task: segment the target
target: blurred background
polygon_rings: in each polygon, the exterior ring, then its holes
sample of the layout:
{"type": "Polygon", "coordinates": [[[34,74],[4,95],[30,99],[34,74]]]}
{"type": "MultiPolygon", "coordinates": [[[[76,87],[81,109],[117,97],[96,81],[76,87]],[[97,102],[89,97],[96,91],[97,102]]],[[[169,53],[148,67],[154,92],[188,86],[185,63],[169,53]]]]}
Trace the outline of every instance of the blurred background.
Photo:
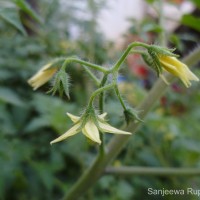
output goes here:
{"type": "MultiPolygon", "coordinates": [[[[200,0],[168,0],[160,2],[156,0],[109,0],[76,0],[72,1],[56,0],[43,0],[39,1],[29,0],[0,0],[0,7],[0,200],[51,200],[60,199],[76,181],[91,162],[97,154],[97,147],[91,144],[81,133],[51,147],[49,143],[73,125],[65,113],[69,112],[77,115],[83,110],[91,93],[95,87],[81,66],[72,63],[69,72],[71,79],[70,99],[44,94],[51,88],[49,83],[34,92],[26,81],[42,66],[55,57],[76,55],[85,60],[107,66],[112,65],[119,57],[128,44],[134,41],[159,44],[159,37],[165,30],[168,47],[176,47],[176,52],[182,56],[186,55],[199,45],[200,39],[200,0]],[[159,26],[159,18],[160,4],[163,4],[164,27],[159,26]]],[[[169,87],[168,91],[156,104],[135,136],[131,138],[126,147],[112,164],[114,166],[126,165],[130,166],[175,167],[200,167],[200,128],[199,124],[200,114],[200,102],[199,83],[194,83],[190,89],[186,89],[181,82],[177,81],[169,87]]],[[[154,196],[148,196],[145,192],[148,187],[162,189],[182,189],[191,187],[199,189],[200,181],[199,177],[177,177],[173,176],[163,177],[135,175],[127,177],[106,175],[80,199],[115,200],[140,199],[154,199],[154,196]]],[[[119,78],[119,87],[127,103],[134,107],[145,97],[157,78],[155,74],[145,64],[138,55],[130,55],[127,60],[119,78]]],[[[123,111],[113,92],[109,92],[106,97],[106,108],[111,124],[120,127],[124,122],[123,111]]],[[[200,78],[200,69],[198,64],[192,70],[200,78]]],[[[184,199],[199,199],[195,196],[188,196],[184,199]]],[[[109,141],[112,135],[107,134],[105,139],[109,141]]],[[[166,199],[175,199],[167,195],[166,199]]]]}

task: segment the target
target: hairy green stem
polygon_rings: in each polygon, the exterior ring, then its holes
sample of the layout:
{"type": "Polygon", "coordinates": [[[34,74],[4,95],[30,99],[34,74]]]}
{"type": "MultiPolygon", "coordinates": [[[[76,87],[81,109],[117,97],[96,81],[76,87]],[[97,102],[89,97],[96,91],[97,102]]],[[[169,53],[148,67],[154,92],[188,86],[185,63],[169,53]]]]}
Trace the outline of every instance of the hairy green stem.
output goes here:
{"type": "Polygon", "coordinates": [[[120,93],[118,88],[116,84],[115,89],[115,91],[118,98],[124,110],[126,110],[127,109],[125,104],[120,93]]]}
{"type": "Polygon", "coordinates": [[[63,66],[61,67],[65,69],[67,65],[68,64],[72,62],[78,63],[82,65],[84,65],[93,69],[100,71],[104,73],[108,73],[109,70],[105,68],[95,64],[93,64],[89,62],[87,62],[77,58],[71,57],[72,58],[67,58],[63,64],[63,66]]]}
{"type": "Polygon", "coordinates": [[[100,83],[99,79],[95,76],[93,72],[85,66],[83,66],[83,67],[88,74],[93,80],[95,83],[97,87],[98,85],[99,87],[100,83]]]}
{"type": "Polygon", "coordinates": [[[189,176],[194,175],[192,176],[200,175],[200,169],[196,168],[179,168],[161,167],[133,167],[124,166],[120,167],[110,167],[106,168],[105,172],[106,174],[121,175],[125,176],[136,175],[151,175],[156,176],[154,175],[161,176],[167,176],[171,175],[176,176],[189,176]]]}
{"type": "MultiPolygon", "coordinates": [[[[104,111],[104,91],[102,91],[99,96],[99,111],[101,115],[104,111]]],[[[100,152],[99,152],[102,156],[105,152],[104,145],[104,139],[103,134],[104,133],[100,132],[100,138],[102,142],[100,146],[100,152]]],[[[107,73],[106,75],[104,75],[100,84],[100,87],[103,87],[106,83],[108,77],[107,73]]]]}
{"type": "Polygon", "coordinates": [[[110,84],[109,84],[105,86],[100,88],[93,92],[90,98],[88,106],[92,106],[94,99],[97,95],[102,93],[103,92],[112,88],[116,85],[116,83],[112,83],[110,84]]]}
{"type": "MultiPolygon", "coordinates": [[[[75,184],[66,194],[63,198],[63,200],[75,200],[84,194],[101,176],[103,174],[104,170],[109,163],[115,158],[127,142],[130,136],[120,135],[116,135],[112,139],[107,146],[105,154],[101,157],[98,157],[92,164],[85,172],[75,184]]],[[[139,116],[142,120],[146,116],[149,111],[154,104],[160,97],[168,87],[161,79],[158,79],[153,87],[147,96],[138,107],[139,108],[137,109],[142,111],[139,116]]],[[[189,66],[196,64],[200,59],[200,47],[199,47],[182,61],[189,66]]],[[[131,131],[132,133],[136,133],[135,132],[141,123],[136,122],[138,123],[133,122],[133,123],[129,125],[126,129],[127,131],[131,131]]],[[[169,74],[165,75],[169,82],[173,81],[174,77],[169,74]]]]}
{"type": "MultiPolygon", "coordinates": [[[[104,109],[104,92],[101,92],[99,98],[99,106],[100,114],[102,114],[104,109]]],[[[107,80],[108,76],[107,74],[105,75],[104,75],[100,84],[100,87],[104,87],[105,84],[107,80]]]]}
{"type": "Polygon", "coordinates": [[[129,54],[130,51],[135,47],[141,47],[148,48],[149,46],[150,45],[139,42],[134,42],[130,44],[122,55],[116,63],[111,70],[111,71],[115,72],[113,71],[118,71],[121,65],[129,54]]]}

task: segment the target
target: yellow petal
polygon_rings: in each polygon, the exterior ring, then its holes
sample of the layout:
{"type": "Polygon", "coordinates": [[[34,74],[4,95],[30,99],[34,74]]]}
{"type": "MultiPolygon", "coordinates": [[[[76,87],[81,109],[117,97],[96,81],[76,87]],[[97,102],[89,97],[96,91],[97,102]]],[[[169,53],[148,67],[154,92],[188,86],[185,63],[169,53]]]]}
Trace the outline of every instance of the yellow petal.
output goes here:
{"type": "Polygon", "coordinates": [[[51,144],[62,141],[63,140],[73,135],[77,134],[80,130],[79,129],[81,125],[79,122],[78,124],[76,124],[70,129],[65,133],[61,135],[61,136],[50,142],[50,144],[51,144]]]}
{"type": "Polygon", "coordinates": [[[185,64],[185,69],[184,69],[186,74],[187,74],[188,79],[190,80],[199,81],[199,79],[195,74],[191,72],[187,66],[185,64]]]}
{"type": "Polygon", "coordinates": [[[190,80],[199,81],[198,77],[190,71],[188,67],[183,63],[176,58],[175,57],[165,56],[160,56],[159,59],[164,69],[170,73],[180,78],[186,87],[192,86],[190,80]]]}
{"type": "Polygon", "coordinates": [[[179,70],[178,72],[176,65],[175,67],[175,63],[174,59],[166,59],[169,57],[165,56],[161,56],[163,57],[160,57],[160,61],[163,66],[164,69],[170,73],[176,76],[179,76],[180,75],[179,70]]]}
{"type": "Polygon", "coordinates": [[[167,63],[165,64],[170,64],[170,65],[175,67],[176,69],[176,65],[178,67],[182,67],[182,65],[186,65],[180,61],[175,57],[165,56],[160,56],[159,58],[160,62],[167,63]]]}
{"type": "Polygon", "coordinates": [[[73,115],[69,113],[66,113],[70,118],[72,121],[73,122],[75,123],[79,121],[78,120],[80,119],[80,117],[73,115]]]}
{"type": "Polygon", "coordinates": [[[83,134],[90,139],[95,142],[101,144],[101,141],[99,136],[99,132],[95,124],[90,120],[85,124],[85,125],[83,129],[82,130],[83,134]]]}
{"type": "Polygon", "coordinates": [[[44,84],[49,80],[50,80],[55,73],[56,73],[57,69],[56,67],[52,68],[50,68],[51,64],[50,62],[49,64],[48,64],[44,66],[32,77],[28,80],[28,82],[33,88],[35,90],[37,89],[44,84]]]}
{"type": "Polygon", "coordinates": [[[99,126],[102,131],[104,132],[118,134],[125,134],[129,135],[132,133],[128,132],[125,131],[121,130],[120,130],[106,123],[101,123],[103,122],[98,121],[99,126]]]}

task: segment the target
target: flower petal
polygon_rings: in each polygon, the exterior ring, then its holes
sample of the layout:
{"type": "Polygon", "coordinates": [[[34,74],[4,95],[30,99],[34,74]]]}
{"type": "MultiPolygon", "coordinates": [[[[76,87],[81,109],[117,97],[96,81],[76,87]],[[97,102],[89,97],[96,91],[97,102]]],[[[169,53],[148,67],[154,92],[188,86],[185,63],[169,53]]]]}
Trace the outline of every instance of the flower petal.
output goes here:
{"type": "Polygon", "coordinates": [[[87,122],[82,130],[83,134],[90,139],[95,142],[101,144],[101,141],[99,136],[99,132],[95,124],[90,120],[88,121],[87,122]]]}
{"type": "Polygon", "coordinates": [[[192,86],[190,80],[199,81],[198,77],[190,71],[190,69],[183,63],[176,58],[175,57],[165,56],[160,56],[159,59],[161,63],[162,64],[164,69],[174,75],[180,78],[186,87],[192,86]]]}
{"type": "Polygon", "coordinates": [[[69,113],[66,113],[70,118],[72,121],[73,122],[75,123],[79,121],[78,120],[81,118],[79,117],[69,113]]]}
{"type": "Polygon", "coordinates": [[[52,68],[50,68],[51,64],[50,62],[49,64],[48,64],[44,66],[32,77],[28,80],[28,82],[33,88],[35,90],[37,89],[44,84],[55,74],[58,69],[56,67],[52,68]]]}
{"type": "Polygon", "coordinates": [[[195,74],[191,72],[187,66],[186,65],[184,70],[187,75],[187,76],[189,80],[199,81],[199,79],[195,74]]]}
{"type": "Polygon", "coordinates": [[[99,121],[98,122],[99,126],[102,131],[104,132],[118,134],[124,134],[131,135],[131,133],[129,132],[125,132],[127,131],[120,130],[112,126],[107,123],[103,123],[99,121]]]}
{"type": "Polygon", "coordinates": [[[105,116],[106,118],[107,113],[106,112],[97,116],[101,119],[104,120],[105,116]]]}
{"type": "Polygon", "coordinates": [[[63,140],[73,135],[77,134],[80,130],[79,129],[81,125],[80,123],[76,124],[70,129],[65,133],[59,137],[49,143],[51,144],[62,141],[63,140]]]}

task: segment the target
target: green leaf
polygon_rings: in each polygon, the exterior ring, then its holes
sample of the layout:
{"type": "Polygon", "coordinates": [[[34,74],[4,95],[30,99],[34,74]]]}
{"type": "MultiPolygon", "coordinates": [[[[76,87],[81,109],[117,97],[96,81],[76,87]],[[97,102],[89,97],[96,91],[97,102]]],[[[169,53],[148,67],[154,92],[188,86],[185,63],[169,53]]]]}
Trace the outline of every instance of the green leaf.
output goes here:
{"type": "Polygon", "coordinates": [[[9,89],[2,87],[0,89],[0,101],[7,102],[5,103],[10,103],[17,106],[23,106],[24,104],[20,98],[16,93],[9,89]]]}
{"type": "Polygon", "coordinates": [[[15,0],[16,5],[22,10],[38,22],[41,23],[42,23],[42,19],[41,18],[30,6],[25,0],[15,0]]]}
{"type": "Polygon", "coordinates": [[[198,0],[192,0],[193,3],[199,8],[200,8],[200,1],[198,0]]]}
{"type": "Polygon", "coordinates": [[[22,33],[25,35],[26,35],[26,32],[20,20],[19,14],[16,8],[0,8],[0,17],[1,17],[6,21],[12,25],[22,33]]]}
{"type": "Polygon", "coordinates": [[[36,131],[41,128],[48,127],[50,126],[50,122],[46,119],[48,118],[42,117],[44,118],[40,117],[37,117],[39,118],[33,118],[33,120],[25,127],[25,131],[28,132],[32,132],[36,131]]]}
{"type": "Polygon", "coordinates": [[[117,187],[117,195],[119,198],[119,199],[123,200],[127,199],[131,199],[132,196],[134,192],[133,187],[127,182],[123,180],[122,180],[118,182],[117,187]]]}
{"type": "Polygon", "coordinates": [[[187,14],[183,16],[181,20],[181,23],[185,25],[198,31],[200,31],[200,19],[199,17],[195,17],[191,15],[187,14]]]}
{"type": "Polygon", "coordinates": [[[178,139],[174,142],[173,147],[175,149],[184,149],[188,151],[193,152],[200,153],[200,147],[199,149],[200,143],[200,142],[196,140],[195,140],[192,138],[182,138],[178,139]]]}

